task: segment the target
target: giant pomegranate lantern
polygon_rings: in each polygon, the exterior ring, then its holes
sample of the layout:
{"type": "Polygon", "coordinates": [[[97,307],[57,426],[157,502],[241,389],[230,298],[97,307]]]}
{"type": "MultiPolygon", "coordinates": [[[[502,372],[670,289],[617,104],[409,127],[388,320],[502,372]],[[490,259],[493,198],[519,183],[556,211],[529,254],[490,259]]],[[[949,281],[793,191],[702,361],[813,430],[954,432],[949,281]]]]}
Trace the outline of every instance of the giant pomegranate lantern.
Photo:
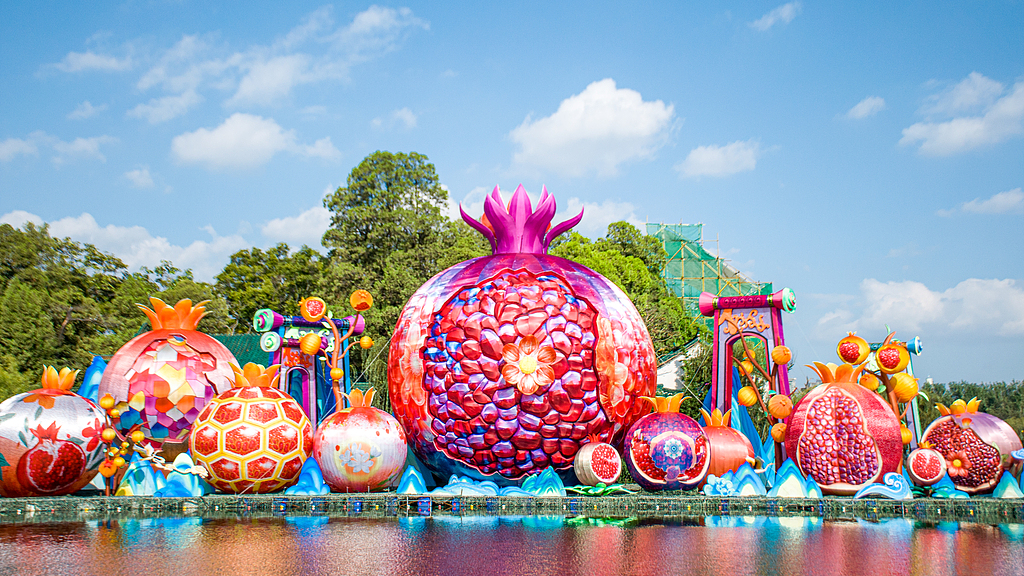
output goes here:
{"type": "Polygon", "coordinates": [[[1021,449],[1022,445],[1019,437],[1007,423],[997,417],[978,411],[979,401],[975,398],[967,403],[961,399],[954,401],[949,408],[941,404],[937,405],[941,416],[932,422],[922,436],[922,442],[927,442],[945,458],[950,479],[959,490],[972,494],[982,494],[992,492],[998,484],[1004,471],[1010,470],[1012,462],[1011,452],[1021,449]]]}
{"type": "Polygon", "coordinates": [[[845,364],[835,367],[816,362],[813,368],[822,380],[822,384],[810,391],[795,407],[786,428],[785,443],[786,451],[804,474],[818,483],[825,494],[851,495],[869,484],[881,481],[885,473],[897,471],[902,460],[901,424],[893,411],[878,394],[856,383],[863,368],[845,364]]]}
{"type": "Polygon", "coordinates": [[[559,470],[571,467],[576,453],[590,435],[614,444],[637,418],[649,411],[637,398],[653,395],[656,384],[656,359],[649,333],[632,303],[613,283],[583,265],[545,253],[553,239],[579,222],[583,213],[548,229],[557,206],[545,188],[535,211],[523,186],[519,186],[506,207],[497,188],[485,199],[483,219],[479,222],[462,212],[464,220],[489,240],[494,254],[462,262],[438,274],[416,291],[401,313],[390,348],[388,379],[394,412],[409,435],[411,447],[426,465],[444,477],[454,472],[508,483],[549,466],[559,470]]]}
{"type": "Polygon", "coordinates": [[[205,314],[204,301],[193,307],[191,300],[181,300],[173,307],[156,298],[150,298],[153,309],[138,305],[149,319],[152,330],[136,336],[117,351],[104,371],[99,387],[99,397],[110,394],[117,403],[116,409],[120,416],[117,426],[126,431],[139,422],[148,443],[158,447],[165,442],[181,442],[188,439],[189,429],[205,406],[218,394],[231,389],[233,380],[231,364],[236,362],[232,353],[220,342],[196,329],[197,324],[205,314]]]}

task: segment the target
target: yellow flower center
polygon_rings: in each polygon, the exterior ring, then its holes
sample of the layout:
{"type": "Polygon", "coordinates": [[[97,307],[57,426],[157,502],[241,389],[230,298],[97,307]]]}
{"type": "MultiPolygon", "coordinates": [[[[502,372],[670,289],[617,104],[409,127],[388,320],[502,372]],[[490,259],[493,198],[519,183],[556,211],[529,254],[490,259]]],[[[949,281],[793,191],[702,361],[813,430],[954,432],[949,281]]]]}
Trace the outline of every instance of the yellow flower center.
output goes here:
{"type": "Polygon", "coordinates": [[[526,375],[532,374],[536,371],[538,366],[536,357],[529,355],[525,355],[520,358],[518,365],[521,372],[526,375]]]}
{"type": "Polygon", "coordinates": [[[955,459],[952,461],[952,465],[957,468],[958,468],[962,467],[962,463],[960,459],[955,459]]]}

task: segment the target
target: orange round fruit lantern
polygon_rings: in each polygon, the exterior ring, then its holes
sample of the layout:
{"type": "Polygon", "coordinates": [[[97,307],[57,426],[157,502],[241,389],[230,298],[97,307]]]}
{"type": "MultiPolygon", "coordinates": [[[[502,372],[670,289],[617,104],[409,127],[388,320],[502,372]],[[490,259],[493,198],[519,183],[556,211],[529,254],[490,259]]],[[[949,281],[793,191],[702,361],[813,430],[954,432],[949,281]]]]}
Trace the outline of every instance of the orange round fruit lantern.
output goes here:
{"type": "Polygon", "coordinates": [[[370,309],[372,307],[373,299],[371,294],[365,290],[360,289],[353,292],[350,297],[350,304],[355,311],[359,312],[363,312],[370,309]]]}
{"type": "Polygon", "coordinates": [[[844,363],[848,363],[854,365],[862,363],[868,356],[870,352],[870,347],[865,339],[856,335],[854,332],[849,332],[847,337],[845,337],[837,344],[837,353],[844,363]]]}
{"type": "Polygon", "coordinates": [[[709,467],[706,474],[720,477],[729,471],[736,471],[746,462],[753,465],[755,455],[752,445],[745,435],[729,426],[731,410],[723,414],[717,408],[710,414],[702,408],[701,413],[706,424],[703,428],[709,445],[709,467]]]}
{"type": "Polygon", "coordinates": [[[314,428],[298,403],[289,396],[275,387],[279,378],[277,365],[266,368],[249,362],[243,369],[233,366],[235,381],[233,388],[213,399],[194,423],[190,436],[190,448],[196,463],[204,466],[210,474],[208,482],[221,492],[236,493],[266,493],[281,490],[297,482],[303,464],[312,452],[314,428]]]}
{"type": "Polygon", "coordinates": [[[150,298],[153,309],[138,305],[149,319],[152,330],[135,337],[117,351],[104,371],[98,393],[101,398],[108,394],[116,401],[115,409],[119,415],[118,427],[125,432],[140,422],[147,442],[158,447],[164,442],[181,442],[188,439],[189,428],[213,397],[231,388],[232,378],[231,364],[236,362],[232,353],[216,339],[195,329],[206,312],[203,301],[193,307],[191,300],[183,299],[172,307],[157,298],[150,298]]]}
{"type": "Polygon", "coordinates": [[[780,345],[772,348],[771,356],[774,363],[778,365],[787,365],[792,359],[792,351],[786,346],[780,345]]]}
{"type": "Polygon", "coordinates": [[[753,387],[749,386],[745,386],[738,391],[737,398],[740,404],[745,407],[749,407],[752,406],[758,402],[757,398],[757,394],[753,387]]]}
{"type": "Polygon", "coordinates": [[[767,404],[768,411],[771,416],[777,419],[785,419],[792,413],[793,405],[789,396],[782,394],[773,394],[767,404]]]}

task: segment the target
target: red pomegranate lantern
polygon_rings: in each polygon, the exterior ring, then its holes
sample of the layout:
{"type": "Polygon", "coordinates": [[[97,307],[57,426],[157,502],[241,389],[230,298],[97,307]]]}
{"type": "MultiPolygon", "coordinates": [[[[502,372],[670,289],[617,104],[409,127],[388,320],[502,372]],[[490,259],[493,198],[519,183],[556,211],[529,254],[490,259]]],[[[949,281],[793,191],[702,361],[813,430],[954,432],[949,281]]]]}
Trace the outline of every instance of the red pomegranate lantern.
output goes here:
{"type": "Polygon", "coordinates": [[[117,426],[125,431],[140,422],[147,442],[158,448],[165,442],[183,442],[188,439],[189,429],[206,405],[218,394],[231,389],[233,379],[231,365],[237,362],[232,353],[217,340],[195,329],[205,312],[204,301],[193,307],[191,300],[183,299],[172,307],[157,298],[150,298],[153,309],[138,305],[149,319],[152,330],[135,337],[116,352],[104,371],[99,387],[99,398],[110,394],[117,403],[115,409],[121,414],[117,426]]]}
{"type": "Polygon", "coordinates": [[[575,455],[573,468],[578,480],[584,485],[595,486],[600,483],[611,485],[619,479],[622,469],[621,457],[618,452],[612,445],[600,441],[597,437],[592,435],[589,442],[583,445],[575,455]]]}
{"type": "Polygon", "coordinates": [[[738,470],[743,463],[750,463],[753,468],[755,453],[752,445],[745,435],[729,426],[730,416],[731,411],[727,411],[724,415],[717,408],[710,414],[702,408],[701,413],[707,425],[702,428],[708,440],[710,454],[707,474],[722,477],[726,472],[738,470]]]}
{"type": "Polygon", "coordinates": [[[656,386],[656,358],[648,331],[632,303],[612,282],[578,263],[545,254],[552,240],[579,222],[582,214],[548,229],[556,208],[554,198],[543,189],[536,211],[523,187],[519,186],[506,207],[497,188],[486,198],[482,223],[463,213],[464,220],[490,240],[494,254],[460,263],[438,274],[416,291],[400,315],[390,348],[389,389],[395,413],[409,435],[414,453],[443,478],[453,473],[507,483],[544,468],[568,469],[585,439],[592,435],[616,445],[625,430],[648,410],[637,398],[653,394],[656,386]]]}
{"type": "Polygon", "coordinates": [[[371,387],[365,395],[359,389],[353,389],[351,394],[340,394],[348,399],[351,407],[337,412],[323,421],[314,436],[313,455],[321,469],[325,483],[335,492],[356,492],[379,491],[391,485],[402,473],[407,455],[406,434],[393,416],[372,406],[375,390],[371,387]]]}
{"type": "Polygon", "coordinates": [[[898,471],[902,458],[901,424],[891,408],[877,393],[857,384],[862,367],[855,368],[848,363],[834,367],[817,362],[812,367],[823,381],[802,399],[794,409],[786,429],[786,450],[803,474],[817,482],[824,494],[851,495],[863,487],[881,480],[885,473],[898,471]]]}
{"type": "Polygon", "coordinates": [[[949,478],[959,490],[972,494],[983,494],[992,492],[997,486],[1004,471],[1010,470],[1013,461],[1011,453],[1022,448],[1020,438],[1006,422],[992,415],[978,411],[979,401],[975,398],[970,401],[956,400],[948,408],[941,404],[936,405],[942,415],[931,423],[922,436],[922,442],[927,442],[946,459],[949,478]]]}
{"type": "Polygon", "coordinates": [[[678,411],[682,400],[682,393],[669,398],[647,398],[654,406],[655,412],[642,417],[627,432],[624,442],[624,457],[631,476],[644,490],[652,491],[696,488],[704,479],[710,466],[710,448],[708,436],[694,419],[678,411]]]}
{"type": "Polygon", "coordinates": [[[243,369],[232,365],[235,375],[233,388],[219,395],[206,406],[193,425],[190,434],[190,449],[196,463],[205,467],[209,473],[208,481],[219,491],[230,493],[270,493],[286,488],[297,482],[303,464],[311,453],[313,444],[313,427],[299,404],[290,396],[275,387],[279,378],[277,365],[265,368],[249,362],[243,369]]]}
{"type": "Polygon", "coordinates": [[[104,458],[104,451],[107,447],[100,437],[107,421],[106,413],[89,400],[70,391],[78,372],[64,367],[59,373],[52,367],[45,367],[42,378],[42,388],[16,395],[0,403],[0,495],[7,497],[29,497],[66,495],[80,490],[92,480],[104,458]]]}
{"type": "Polygon", "coordinates": [[[919,447],[911,451],[907,457],[907,473],[915,485],[924,487],[936,484],[946,476],[946,462],[942,454],[931,447],[930,443],[922,441],[919,447]]]}

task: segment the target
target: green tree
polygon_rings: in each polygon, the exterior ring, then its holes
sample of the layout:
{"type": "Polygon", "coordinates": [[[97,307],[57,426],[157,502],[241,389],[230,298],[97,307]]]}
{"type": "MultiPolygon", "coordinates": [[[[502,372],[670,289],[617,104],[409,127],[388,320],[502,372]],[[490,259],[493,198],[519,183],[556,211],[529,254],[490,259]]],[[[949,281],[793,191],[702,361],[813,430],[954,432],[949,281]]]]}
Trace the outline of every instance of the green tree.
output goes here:
{"type": "Polygon", "coordinates": [[[354,371],[358,375],[365,371],[376,385],[382,385],[387,346],[400,312],[415,290],[437,273],[458,262],[489,253],[489,245],[480,235],[461,222],[452,222],[441,212],[448,199],[447,191],[441,187],[434,166],[421,154],[378,151],[370,155],[351,171],[346,184],[325,199],[324,204],[332,213],[331,226],[324,235],[323,243],[330,251],[318,284],[319,292],[333,307],[336,315],[349,315],[348,296],[356,289],[367,289],[374,297],[374,307],[364,314],[368,333],[378,345],[367,351],[353,349],[354,371]],[[374,367],[367,361],[378,357],[374,367]]]}
{"type": "Polygon", "coordinates": [[[294,315],[299,313],[299,303],[303,298],[316,295],[324,263],[319,253],[305,245],[292,254],[287,244],[281,243],[265,251],[258,248],[241,250],[232,255],[230,261],[216,278],[216,290],[227,302],[234,331],[252,332],[252,319],[256,311],[263,308],[270,308],[283,314],[294,315]]]}

